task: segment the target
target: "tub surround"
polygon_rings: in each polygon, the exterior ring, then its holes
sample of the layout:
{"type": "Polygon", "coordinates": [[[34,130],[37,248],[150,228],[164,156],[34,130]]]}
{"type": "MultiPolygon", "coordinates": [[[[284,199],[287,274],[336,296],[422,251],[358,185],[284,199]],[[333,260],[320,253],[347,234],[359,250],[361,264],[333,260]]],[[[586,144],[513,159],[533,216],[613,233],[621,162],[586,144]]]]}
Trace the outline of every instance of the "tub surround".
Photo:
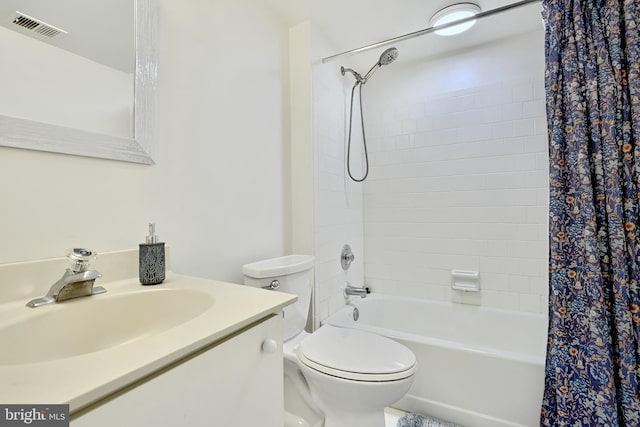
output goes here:
{"type": "MultiPolygon", "coordinates": [[[[296,296],[283,293],[270,292],[234,284],[174,274],[168,270],[164,284],[149,287],[140,285],[137,275],[137,250],[100,255],[94,265],[104,275],[98,282],[108,290],[105,294],[81,298],[45,307],[31,308],[24,306],[30,298],[43,295],[64,269],[66,258],[58,258],[41,261],[0,265],[0,294],[4,296],[0,303],[0,330],[30,317],[42,315],[46,311],[64,310],[72,305],[85,305],[87,310],[86,327],[91,328],[91,324],[105,319],[91,318],[92,309],[107,299],[136,297],[148,292],[187,292],[200,293],[211,301],[210,306],[201,310],[192,318],[170,328],[141,335],[121,344],[96,351],[62,358],[53,357],[46,361],[20,364],[0,364],[0,377],[5,385],[0,392],[0,401],[6,404],[31,402],[69,403],[71,414],[123,388],[197,352],[242,331],[270,315],[280,313],[283,307],[296,301],[296,296]]],[[[114,317],[130,316],[132,324],[145,316],[144,298],[138,309],[113,313],[114,317]]],[[[4,351],[11,352],[14,343],[3,343],[4,351]]],[[[51,330],[52,334],[64,335],[65,331],[51,330]]]]}

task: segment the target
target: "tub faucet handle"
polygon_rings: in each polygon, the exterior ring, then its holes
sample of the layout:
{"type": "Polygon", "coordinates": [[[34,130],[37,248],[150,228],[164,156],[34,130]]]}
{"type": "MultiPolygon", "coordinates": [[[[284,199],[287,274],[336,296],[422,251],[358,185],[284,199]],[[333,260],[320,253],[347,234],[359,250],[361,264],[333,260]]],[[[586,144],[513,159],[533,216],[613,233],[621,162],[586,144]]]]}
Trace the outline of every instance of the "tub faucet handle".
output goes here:
{"type": "Polygon", "coordinates": [[[355,259],[355,256],[352,251],[350,245],[346,244],[345,244],[342,249],[341,254],[341,265],[343,270],[348,270],[355,259]]]}

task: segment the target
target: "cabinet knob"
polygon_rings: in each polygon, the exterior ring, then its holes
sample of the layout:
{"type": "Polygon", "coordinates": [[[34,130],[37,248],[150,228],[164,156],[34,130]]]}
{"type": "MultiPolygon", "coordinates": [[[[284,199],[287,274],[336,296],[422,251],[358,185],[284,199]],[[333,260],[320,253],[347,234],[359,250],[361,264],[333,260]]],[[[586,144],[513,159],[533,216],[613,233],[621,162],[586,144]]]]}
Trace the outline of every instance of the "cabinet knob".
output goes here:
{"type": "Polygon", "coordinates": [[[278,349],[278,344],[276,340],[272,339],[267,339],[263,341],[262,346],[262,350],[263,352],[268,354],[273,353],[278,349]]]}

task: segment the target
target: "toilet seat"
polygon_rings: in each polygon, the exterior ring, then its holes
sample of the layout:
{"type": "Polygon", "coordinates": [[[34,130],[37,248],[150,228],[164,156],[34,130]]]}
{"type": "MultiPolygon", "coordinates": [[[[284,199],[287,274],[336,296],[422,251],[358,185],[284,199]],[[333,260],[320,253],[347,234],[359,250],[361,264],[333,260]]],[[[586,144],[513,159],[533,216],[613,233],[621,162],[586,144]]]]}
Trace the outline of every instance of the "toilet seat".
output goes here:
{"type": "Polygon", "coordinates": [[[416,359],[414,354],[404,346],[388,338],[360,330],[324,325],[301,342],[297,349],[297,355],[300,362],[313,369],[332,376],[350,380],[378,382],[399,380],[409,377],[416,372],[416,359]]]}

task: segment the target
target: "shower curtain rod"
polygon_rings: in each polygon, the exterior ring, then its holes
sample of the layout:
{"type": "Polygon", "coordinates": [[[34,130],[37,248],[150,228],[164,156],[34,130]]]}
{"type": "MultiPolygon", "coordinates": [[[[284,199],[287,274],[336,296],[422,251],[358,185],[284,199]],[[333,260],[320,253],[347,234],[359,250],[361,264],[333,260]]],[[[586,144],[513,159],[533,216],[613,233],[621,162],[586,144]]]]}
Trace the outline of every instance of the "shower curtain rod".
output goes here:
{"type": "Polygon", "coordinates": [[[477,19],[483,18],[497,14],[533,3],[539,2],[542,0],[522,0],[517,2],[479,13],[473,16],[455,21],[435,27],[430,27],[420,30],[399,36],[376,43],[329,56],[322,59],[322,63],[325,63],[341,56],[365,51],[387,45],[393,43],[417,37],[434,32],[434,31],[447,28],[477,19]]]}

